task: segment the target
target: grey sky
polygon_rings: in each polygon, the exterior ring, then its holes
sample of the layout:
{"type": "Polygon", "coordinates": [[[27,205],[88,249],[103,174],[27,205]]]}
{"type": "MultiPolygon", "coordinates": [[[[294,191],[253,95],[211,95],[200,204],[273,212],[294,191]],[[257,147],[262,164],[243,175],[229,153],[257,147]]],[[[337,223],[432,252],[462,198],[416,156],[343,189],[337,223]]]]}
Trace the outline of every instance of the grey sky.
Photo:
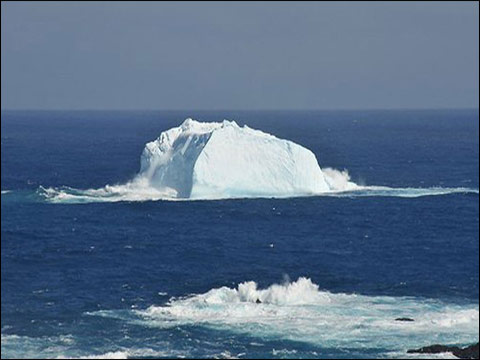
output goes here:
{"type": "Polygon", "coordinates": [[[1,1],[1,109],[360,109],[371,108],[478,108],[479,90],[479,10],[477,2],[435,3],[299,3],[230,3],[124,3],[10,3],[1,1]]]}

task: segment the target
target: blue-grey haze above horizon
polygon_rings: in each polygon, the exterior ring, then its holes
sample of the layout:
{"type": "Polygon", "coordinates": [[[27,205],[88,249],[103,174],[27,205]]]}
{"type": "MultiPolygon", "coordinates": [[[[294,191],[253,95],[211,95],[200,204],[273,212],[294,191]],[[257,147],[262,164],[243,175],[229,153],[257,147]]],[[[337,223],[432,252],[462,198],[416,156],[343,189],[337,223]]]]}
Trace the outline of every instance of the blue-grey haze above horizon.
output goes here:
{"type": "Polygon", "coordinates": [[[254,2],[250,3],[154,2],[86,2],[1,2],[1,109],[123,109],[242,109],[247,110],[272,109],[479,108],[479,10],[477,2],[410,2],[406,3],[254,2]]]}

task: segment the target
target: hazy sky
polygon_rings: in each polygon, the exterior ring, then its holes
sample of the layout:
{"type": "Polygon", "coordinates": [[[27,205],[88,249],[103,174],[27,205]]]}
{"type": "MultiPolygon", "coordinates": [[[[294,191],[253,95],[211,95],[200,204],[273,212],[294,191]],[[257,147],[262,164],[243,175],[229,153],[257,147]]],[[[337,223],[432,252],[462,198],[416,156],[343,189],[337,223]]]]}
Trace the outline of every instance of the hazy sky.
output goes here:
{"type": "Polygon", "coordinates": [[[303,3],[299,2],[261,3],[178,3],[64,3],[60,2],[13,3],[1,2],[1,109],[317,109],[412,108],[450,108],[479,107],[479,8],[477,2],[430,3],[303,3]]]}

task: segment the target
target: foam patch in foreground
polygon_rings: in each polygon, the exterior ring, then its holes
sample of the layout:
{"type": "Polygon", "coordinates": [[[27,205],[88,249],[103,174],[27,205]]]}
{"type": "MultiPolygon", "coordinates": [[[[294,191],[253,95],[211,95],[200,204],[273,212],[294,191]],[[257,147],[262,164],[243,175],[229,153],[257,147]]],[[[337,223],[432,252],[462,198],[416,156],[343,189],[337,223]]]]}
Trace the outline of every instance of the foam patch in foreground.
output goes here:
{"type": "Polygon", "coordinates": [[[144,310],[97,311],[91,315],[116,318],[148,327],[170,328],[185,325],[200,325],[218,330],[225,330],[246,334],[264,339],[279,339],[305,342],[327,348],[364,348],[366,343],[370,347],[405,353],[407,349],[433,343],[458,344],[469,344],[478,341],[479,331],[478,325],[479,317],[478,304],[462,305],[444,303],[436,300],[406,297],[368,296],[350,294],[332,293],[320,290],[310,279],[302,277],[296,281],[261,289],[252,281],[242,283],[236,288],[223,287],[214,289],[202,294],[181,298],[173,298],[163,306],[152,306],[144,310]],[[410,317],[416,321],[410,322],[394,321],[399,317],[410,317]]]}

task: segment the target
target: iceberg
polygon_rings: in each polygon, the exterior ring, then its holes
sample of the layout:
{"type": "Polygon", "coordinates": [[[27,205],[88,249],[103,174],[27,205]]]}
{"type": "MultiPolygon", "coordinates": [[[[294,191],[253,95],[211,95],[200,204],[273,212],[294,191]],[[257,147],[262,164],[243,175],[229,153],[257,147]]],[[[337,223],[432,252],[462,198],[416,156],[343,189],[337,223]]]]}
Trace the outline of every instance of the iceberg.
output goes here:
{"type": "Polygon", "coordinates": [[[249,198],[281,198],[307,196],[361,197],[368,196],[389,196],[410,198],[458,193],[471,193],[478,194],[478,189],[461,188],[393,188],[385,186],[372,186],[358,185],[352,181],[347,170],[340,171],[332,168],[321,168],[313,152],[298,144],[246,126],[240,127],[235,121],[211,122],[201,122],[188,118],[179,126],[162,132],[157,139],[146,144],[141,156],[140,171],[133,179],[123,184],[109,185],[96,189],[77,189],[65,186],[50,188],[39,187],[37,191],[41,198],[54,203],[74,203],[171,200],[207,200],[249,198]]]}
{"type": "Polygon", "coordinates": [[[204,199],[251,197],[279,197],[312,195],[332,191],[333,187],[322,171],[313,152],[291,141],[282,139],[247,126],[240,127],[235,121],[204,123],[188,118],[179,126],[163,132],[157,139],[146,144],[141,157],[141,168],[138,177],[149,182],[149,186],[163,192],[171,194],[178,198],[204,199]]]}

